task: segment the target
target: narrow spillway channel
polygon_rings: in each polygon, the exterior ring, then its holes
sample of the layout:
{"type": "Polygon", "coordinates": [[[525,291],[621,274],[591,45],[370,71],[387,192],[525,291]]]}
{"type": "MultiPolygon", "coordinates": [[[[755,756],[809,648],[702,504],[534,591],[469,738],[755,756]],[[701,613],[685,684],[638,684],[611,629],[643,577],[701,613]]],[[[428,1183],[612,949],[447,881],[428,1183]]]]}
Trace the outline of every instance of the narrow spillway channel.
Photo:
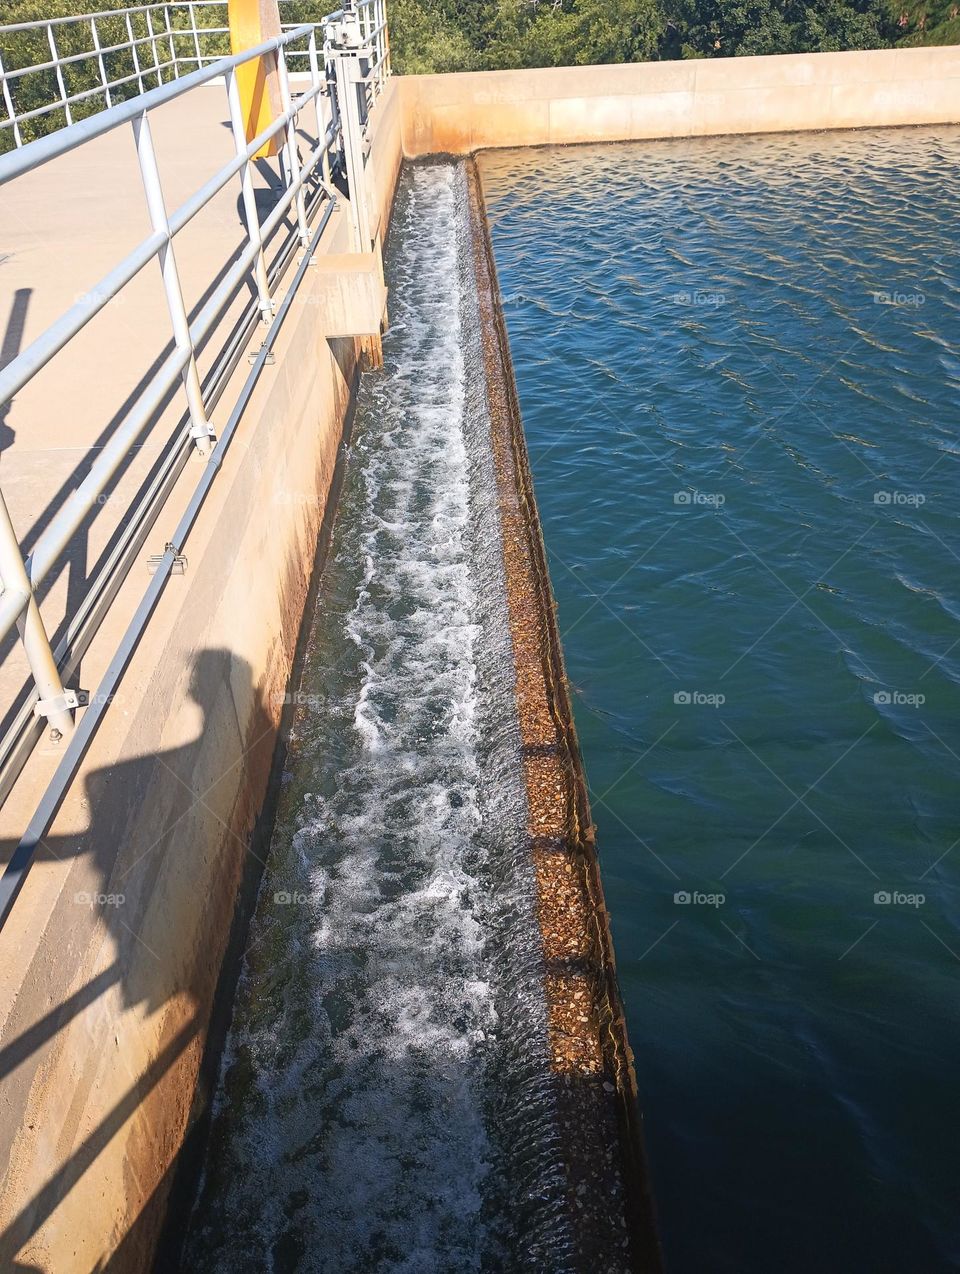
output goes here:
{"type": "Polygon", "coordinates": [[[212,1270],[400,1271],[563,1268],[569,1239],[552,1128],[541,951],[535,917],[500,538],[462,166],[434,163],[405,170],[398,193],[387,260],[392,324],[384,345],[384,370],[363,378],[341,498],[306,655],[277,824],[251,930],[224,1059],[200,1194],[190,1226],[182,1268],[212,1270]]]}

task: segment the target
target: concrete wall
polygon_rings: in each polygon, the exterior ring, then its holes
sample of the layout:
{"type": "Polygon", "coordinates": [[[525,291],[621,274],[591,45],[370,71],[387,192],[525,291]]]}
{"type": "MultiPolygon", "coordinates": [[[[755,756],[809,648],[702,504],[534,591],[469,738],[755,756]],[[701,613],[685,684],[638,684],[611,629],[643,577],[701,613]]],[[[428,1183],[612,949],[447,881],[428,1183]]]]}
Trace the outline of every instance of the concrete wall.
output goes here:
{"type": "MultiPolygon", "coordinates": [[[[241,886],[261,814],[320,525],[357,368],[359,341],[327,338],[320,299],[324,271],[309,273],[189,545],[187,573],[170,584],[11,917],[0,937],[0,1153],[7,1168],[0,1192],[0,1267],[68,1273],[103,1268],[143,1271],[156,1244],[178,1151],[204,1102],[196,1081],[241,886]]],[[[377,106],[367,171],[380,237],[384,237],[401,156],[543,143],[960,120],[960,50],[947,48],[409,78],[392,82],[377,106]]],[[[347,220],[339,213],[325,238],[329,252],[348,252],[347,220]]],[[[145,582],[145,572],[130,583],[136,600],[145,582]]]]}
{"type": "Polygon", "coordinates": [[[403,149],[408,158],[438,152],[464,154],[481,148],[701,135],[960,122],[960,46],[934,48],[781,56],[405,77],[400,81],[403,109],[403,149]]]}
{"type": "MultiPolygon", "coordinates": [[[[265,371],[190,540],[186,574],[171,580],[10,919],[0,934],[0,1153],[5,1169],[0,1198],[0,1267],[63,1274],[101,1269],[140,1271],[150,1268],[179,1151],[205,1102],[196,1085],[219,978],[243,883],[265,849],[254,833],[261,815],[322,519],[358,368],[359,340],[327,338],[317,297],[324,271],[308,271],[275,346],[276,363],[265,371]]],[[[376,142],[379,208],[385,222],[400,158],[396,99],[392,88],[377,109],[388,125],[376,142]]],[[[326,238],[334,246],[346,239],[346,212],[338,210],[326,238]]],[[[145,562],[134,583],[138,595],[148,581],[145,562]]],[[[191,488],[199,474],[189,465],[191,488]]]]}

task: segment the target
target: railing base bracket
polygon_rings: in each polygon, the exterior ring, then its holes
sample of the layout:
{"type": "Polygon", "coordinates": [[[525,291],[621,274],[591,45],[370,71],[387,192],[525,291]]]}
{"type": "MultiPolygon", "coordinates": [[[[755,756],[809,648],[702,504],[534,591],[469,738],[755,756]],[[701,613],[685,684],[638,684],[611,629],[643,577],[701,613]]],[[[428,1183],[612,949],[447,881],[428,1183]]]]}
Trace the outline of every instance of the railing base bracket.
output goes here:
{"type": "Polygon", "coordinates": [[[72,710],[81,705],[78,691],[64,688],[63,694],[49,699],[39,699],[33,706],[34,715],[40,718],[49,719],[51,715],[72,710]]]}
{"type": "MultiPolygon", "coordinates": [[[[176,548],[172,543],[167,543],[163,553],[152,555],[148,558],[148,573],[153,576],[162,564],[167,554],[176,548]]],[[[188,558],[182,554],[175,554],[171,567],[170,574],[182,576],[187,572],[188,558]]]]}

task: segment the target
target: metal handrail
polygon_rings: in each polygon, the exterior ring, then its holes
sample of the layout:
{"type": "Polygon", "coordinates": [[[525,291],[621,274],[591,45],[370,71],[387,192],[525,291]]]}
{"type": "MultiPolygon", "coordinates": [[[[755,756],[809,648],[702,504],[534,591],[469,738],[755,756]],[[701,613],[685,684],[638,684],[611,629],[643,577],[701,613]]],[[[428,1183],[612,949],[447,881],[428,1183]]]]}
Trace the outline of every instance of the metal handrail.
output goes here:
{"type": "MultiPolygon", "coordinates": [[[[54,653],[37,605],[36,592],[76,532],[103,495],[131,449],[156,417],[179,379],[186,397],[186,423],[171,441],[174,476],[181,471],[185,445],[207,455],[215,440],[208,415],[243,351],[237,340],[217,364],[217,376],[201,382],[196,358],[234,298],[248,281],[254,292],[252,315],[240,324],[248,340],[251,321],[273,326],[279,275],[267,267],[265,247],[289,212],[295,218],[292,247],[312,244],[311,220],[332,198],[332,168],[350,169],[333,80],[326,29],[332,14],[321,23],[296,26],[240,54],[225,57],[0,156],[0,187],[125,125],[131,124],[152,231],[92,287],[0,371],[0,407],[6,405],[156,257],[159,263],[174,343],[75,489],[24,557],[0,490],[0,641],[17,625],[33,678],[27,701],[33,713],[21,709],[0,745],[0,802],[6,796],[29,751],[23,740],[32,733],[34,742],[43,719],[63,736],[72,730],[77,693],[64,690],[62,677],[75,663],[77,648],[61,641],[54,653]],[[167,213],[149,120],[151,111],[201,86],[221,80],[226,91],[235,154],[171,213],[167,213]],[[175,238],[229,182],[239,177],[246,243],[191,321],[185,308],[175,253],[175,238]],[[280,108],[258,136],[248,142],[237,75],[239,66],[268,55],[276,59],[280,108]],[[261,221],[253,184],[252,159],[271,138],[279,148],[285,187],[261,221]],[[304,43],[310,81],[293,97],[287,62],[293,43],[304,43]],[[315,129],[316,143],[302,162],[297,147],[298,124],[301,139],[315,129]],[[312,123],[303,130],[301,118],[308,109],[312,123]]],[[[383,0],[361,0],[369,29],[382,24],[382,55],[375,49],[364,80],[367,94],[377,95],[388,69],[383,0]]],[[[104,610],[101,595],[116,593],[116,579],[101,577],[67,617],[69,635],[82,622],[85,642],[90,641],[90,614],[98,624],[104,610]]],[[[141,518],[148,531],[173,485],[155,501],[144,501],[130,521],[141,518]]],[[[127,523],[127,540],[135,545],[147,531],[127,523]]],[[[115,572],[129,570],[130,559],[117,559],[115,572]]],[[[196,5],[219,0],[193,0],[196,5]]]]}
{"type": "MultiPolygon", "coordinates": [[[[0,51],[0,143],[19,147],[30,142],[24,125],[43,122],[60,111],[67,126],[75,122],[73,107],[110,109],[116,97],[126,97],[132,85],[140,95],[154,79],[157,86],[220,60],[224,53],[203,51],[211,37],[229,37],[229,25],[198,25],[198,12],[218,8],[226,20],[227,0],[157,0],[151,3],[83,14],[0,25],[0,38],[46,31],[49,57],[23,66],[7,66],[0,51]],[[32,106],[18,105],[17,98],[35,76],[46,76],[51,87],[47,100],[32,106]],[[91,86],[74,88],[68,83],[71,69],[84,70],[92,68],[96,82],[91,86]],[[77,31],[93,46],[70,52],[62,50],[62,40],[77,31]],[[103,44],[99,22],[125,26],[126,39],[111,37],[103,44]],[[134,20],[145,33],[134,34],[134,20]]],[[[367,40],[375,46],[374,75],[378,92],[387,73],[388,46],[382,0],[363,0],[357,7],[367,40]]],[[[343,17],[340,9],[310,25],[321,28],[343,17]]],[[[288,59],[310,59],[308,48],[287,48],[288,59]]],[[[283,23],[283,32],[296,31],[297,24],[283,23]]]]}
{"type": "MultiPolygon", "coordinates": [[[[163,0],[157,0],[153,3],[80,13],[7,24],[0,25],[0,31],[15,31],[33,29],[42,29],[50,25],[69,25],[96,19],[123,16],[127,14],[137,14],[150,10],[162,10],[171,6],[163,0]]],[[[215,5],[226,7],[227,0],[192,0],[196,7],[215,5]]],[[[326,15],[325,20],[331,15],[326,15]]]]}
{"type": "Polygon", "coordinates": [[[155,572],[101,681],[97,696],[70,739],[54,775],[0,877],[0,927],[4,924],[24,884],[38,849],[47,833],[73,780],[103,716],[151,618],[216,477],[261,373],[272,355],[271,350],[277,331],[296,294],[333,207],[330,201],[320,217],[290,286],[280,305],[275,323],[269,330],[209,461],[159,561],[155,572]]]}
{"type": "Polygon", "coordinates": [[[21,125],[62,110],[66,124],[74,123],[72,106],[99,96],[107,108],[113,105],[114,92],[136,82],[138,92],[144,92],[148,78],[155,77],[158,87],[167,71],[176,79],[181,73],[181,64],[197,66],[217,60],[221,54],[201,54],[200,37],[229,35],[228,26],[197,27],[197,11],[217,7],[226,12],[226,0],[190,0],[182,4],[158,2],[0,26],[0,38],[46,31],[50,59],[10,68],[0,59],[0,96],[7,118],[0,118],[0,140],[11,131],[16,147],[27,143],[21,125]],[[29,109],[18,108],[13,93],[19,82],[43,73],[52,74],[57,90],[47,101],[29,109]],[[72,93],[69,89],[63,68],[79,67],[92,62],[97,84],[72,93]],[[70,53],[63,53],[56,37],[79,31],[93,46],[70,53]],[[126,29],[127,40],[101,42],[100,22],[121,22],[126,29]],[[123,74],[109,74],[111,58],[127,53],[123,74]],[[183,37],[189,38],[195,47],[192,55],[178,51],[176,41],[183,37]],[[190,21],[187,27],[177,26],[174,16],[180,10],[190,21]],[[134,35],[133,19],[140,19],[145,34],[134,35]],[[162,20],[154,28],[154,17],[162,20]],[[166,44],[166,52],[157,48],[166,44]],[[149,46],[142,60],[140,54],[149,46]]]}

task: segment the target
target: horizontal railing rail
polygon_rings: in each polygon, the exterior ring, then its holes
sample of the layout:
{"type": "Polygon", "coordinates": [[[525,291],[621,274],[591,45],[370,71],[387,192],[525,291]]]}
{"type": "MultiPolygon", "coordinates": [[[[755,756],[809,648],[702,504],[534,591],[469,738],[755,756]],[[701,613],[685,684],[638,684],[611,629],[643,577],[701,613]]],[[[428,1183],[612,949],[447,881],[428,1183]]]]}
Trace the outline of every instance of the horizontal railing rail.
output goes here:
{"type": "MultiPolygon", "coordinates": [[[[295,251],[311,249],[336,197],[333,182],[345,180],[364,135],[350,142],[342,122],[327,28],[342,15],[334,13],[318,23],[297,25],[247,51],[215,60],[0,156],[0,187],[127,125],[131,126],[151,232],[0,370],[0,412],[156,259],[170,324],[168,339],[158,336],[154,371],[132,399],[83,478],[25,553],[0,489],[0,643],[16,628],[30,669],[30,683],[10,710],[13,719],[0,742],[0,801],[4,800],[44,727],[60,738],[72,733],[78,693],[64,688],[161,512],[191,452],[218,455],[211,415],[260,323],[274,337],[280,280],[295,251]],[[82,597],[71,601],[64,634],[53,648],[36,596],[80,528],[98,509],[129,455],[181,389],[186,403],[180,423],[166,443],[154,476],[119,529],[110,552],[82,597]],[[233,155],[169,213],[150,124],[151,111],[212,82],[224,86],[233,155]],[[186,309],[176,255],[176,238],[232,181],[238,181],[243,243],[217,276],[192,315],[186,309]],[[248,141],[237,70],[256,58],[275,59],[279,106],[259,135],[248,141]],[[282,185],[267,196],[254,188],[254,157],[272,140],[279,155],[282,185]],[[210,371],[201,378],[197,360],[229,313],[231,330],[210,371]],[[306,58],[306,76],[293,84],[288,63],[295,52],[306,58]],[[251,297],[236,321],[235,300],[247,287],[251,297]]],[[[366,48],[359,85],[369,100],[377,97],[389,70],[383,1],[368,0],[356,9],[366,48]]]]}
{"type": "MultiPolygon", "coordinates": [[[[24,145],[35,138],[214,63],[231,52],[227,0],[173,0],[90,12],[86,14],[0,25],[0,151],[24,145]]],[[[356,7],[362,32],[375,51],[371,73],[374,96],[390,69],[383,0],[366,0],[356,7]]],[[[300,36],[286,45],[290,71],[310,73],[309,39],[300,36]]],[[[343,15],[341,11],[318,15],[313,28],[323,30],[343,15]]],[[[282,29],[287,35],[298,31],[299,23],[283,22],[282,29]]],[[[281,6],[296,3],[301,11],[304,0],[280,0],[281,6]]]]}

